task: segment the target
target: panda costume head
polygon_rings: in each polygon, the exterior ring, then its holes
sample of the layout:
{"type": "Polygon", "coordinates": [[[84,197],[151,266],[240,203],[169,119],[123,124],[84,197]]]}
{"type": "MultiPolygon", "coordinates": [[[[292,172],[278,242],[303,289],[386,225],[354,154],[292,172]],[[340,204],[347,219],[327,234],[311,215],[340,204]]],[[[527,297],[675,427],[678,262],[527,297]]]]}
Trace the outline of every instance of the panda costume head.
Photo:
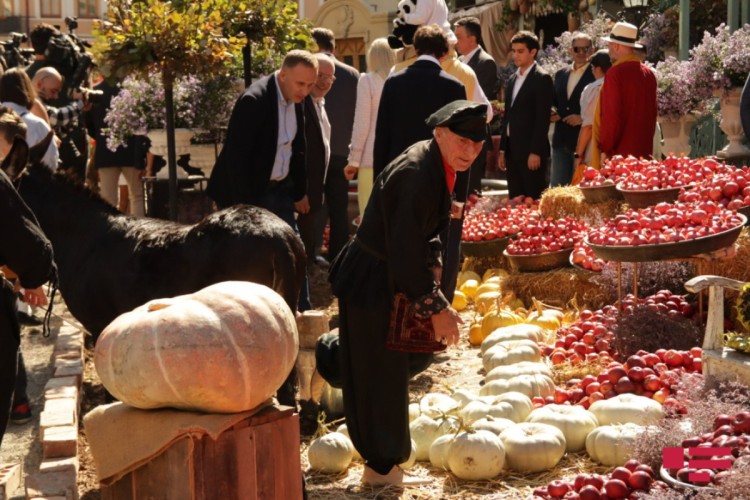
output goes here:
{"type": "MultiPolygon", "coordinates": [[[[393,49],[403,48],[405,46],[412,46],[415,33],[419,26],[415,24],[408,24],[405,19],[406,14],[410,14],[416,11],[416,2],[419,0],[400,0],[397,6],[397,15],[393,22],[393,29],[392,33],[388,38],[388,44],[393,49]]],[[[429,0],[421,0],[424,1],[431,1],[429,0]]]]}
{"type": "Polygon", "coordinates": [[[397,15],[393,22],[393,31],[388,40],[390,46],[395,49],[413,45],[413,41],[416,30],[421,26],[435,24],[439,25],[451,45],[456,43],[455,35],[452,31],[448,19],[448,7],[444,0],[400,0],[397,6],[397,15]]]}

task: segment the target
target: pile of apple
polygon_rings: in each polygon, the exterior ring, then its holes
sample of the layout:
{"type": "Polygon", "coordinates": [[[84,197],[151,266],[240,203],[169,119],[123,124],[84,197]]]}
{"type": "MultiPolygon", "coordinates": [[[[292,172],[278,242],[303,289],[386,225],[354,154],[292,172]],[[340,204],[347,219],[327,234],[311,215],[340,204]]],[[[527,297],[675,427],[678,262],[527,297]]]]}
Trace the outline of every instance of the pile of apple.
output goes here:
{"type": "Polygon", "coordinates": [[[534,204],[531,198],[517,197],[511,200],[506,200],[502,202],[495,201],[487,197],[477,199],[466,213],[463,225],[462,240],[471,242],[492,240],[512,236],[520,232],[528,223],[538,221],[540,217],[538,210],[538,206],[534,204]],[[531,200],[530,204],[526,203],[526,199],[531,200]]]}
{"type": "Polygon", "coordinates": [[[608,221],[603,225],[589,232],[588,241],[594,244],[612,246],[633,246],[659,244],[690,240],[723,232],[741,225],[742,221],[735,211],[725,209],[711,200],[691,204],[679,202],[673,204],[661,203],[654,206],[636,210],[629,210],[608,221]]]}
{"type": "Polygon", "coordinates": [[[572,257],[572,262],[577,265],[593,272],[601,272],[607,261],[601,259],[596,256],[591,248],[583,241],[580,240],[575,242],[572,257]]]}
{"type": "Polygon", "coordinates": [[[572,480],[558,480],[552,481],[546,486],[536,488],[533,493],[533,498],[554,499],[558,498],[588,500],[610,500],[632,498],[640,492],[645,493],[655,489],[669,489],[667,484],[657,480],[655,473],[649,465],[643,464],[636,460],[629,460],[622,466],[615,468],[612,472],[605,475],[580,473],[572,480]]]}
{"type": "Polygon", "coordinates": [[[678,200],[685,202],[692,203],[700,201],[712,201],[727,209],[736,210],[742,207],[750,205],[750,169],[746,166],[739,169],[735,169],[731,172],[718,174],[698,184],[694,189],[684,192],[679,195],[678,200]]]}
{"type": "Polygon", "coordinates": [[[684,439],[680,445],[684,450],[684,467],[678,469],[674,468],[669,469],[670,476],[682,482],[689,483],[699,486],[708,486],[712,484],[720,484],[722,480],[733,472],[725,469],[698,469],[690,467],[689,460],[698,459],[724,460],[733,463],[741,457],[748,457],[742,460],[750,460],[750,412],[741,412],[734,415],[719,415],[714,419],[713,431],[702,435],[684,439]],[[730,455],[722,457],[714,456],[710,457],[699,456],[690,450],[694,448],[720,448],[722,447],[731,449],[730,455]],[[708,480],[691,480],[689,475],[696,472],[707,473],[708,480]]]}
{"type": "Polygon", "coordinates": [[[622,311],[625,313],[632,313],[637,305],[644,305],[654,312],[661,312],[667,314],[670,318],[675,319],[681,316],[685,318],[693,318],[697,311],[695,304],[688,303],[686,295],[673,294],[670,290],[660,290],[656,294],[643,298],[636,298],[631,294],[627,294],[622,301],[622,311]]]}
{"type": "Polygon", "coordinates": [[[587,224],[581,220],[569,217],[556,220],[549,218],[540,218],[535,219],[529,216],[526,223],[518,233],[516,238],[510,241],[507,247],[508,254],[515,255],[536,255],[568,249],[572,249],[576,241],[581,238],[588,230],[587,224]]]}

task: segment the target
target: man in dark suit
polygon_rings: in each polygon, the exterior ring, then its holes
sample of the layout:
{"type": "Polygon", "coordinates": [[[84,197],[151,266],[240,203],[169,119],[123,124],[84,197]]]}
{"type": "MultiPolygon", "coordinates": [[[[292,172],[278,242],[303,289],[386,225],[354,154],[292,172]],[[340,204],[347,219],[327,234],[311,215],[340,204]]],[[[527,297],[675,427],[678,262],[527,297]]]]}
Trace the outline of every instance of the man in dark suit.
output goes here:
{"type": "Polygon", "coordinates": [[[578,32],[573,35],[570,51],[573,60],[572,64],[561,69],[556,73],[554,80],[554,95],[553,104],[556,109],[551,116],[551,121],[555,123],[555,127],[552,142],[552,166],[550,187],[569,185],[572,179],[574,159],[577,142],[582,122],[580,100],[583,90],[587,85],[595,80],[591,66],[587,60],[593,49],[593,43],[591,37],[587,34],[578,32]]]}
{"type": "Polygon", "coordinates": [[[314,28],[311,35],[318,46],[319,52],[326,54],[332,59],[335,65],[335,80],[326,97],[328,117],[331,125],[331,154],[325,188],[325,194],[330,226],[329,259],[333,259],[348,241],[350,222],[348,218],[348,181],[344,175],[344,169],[348,163],[349,146],[353,127],[357,88],[360,74],[356,69],[336,59],[335,54],[335,37],[331,30],[324,28],[314,28]]]}
{"type": "Polygon", "coordinates": [[[324,199],[324,187],[328,165],[331,154],[331,125],[327,114],[325,98],[336,78],[334,61],[324,54],[315,54],[319,64],[318,77],[310,95],[305,98],[304,103],[307,176],[307,193],[310,209],[307,213],[298,215],[297,222],[301,238],[304,244],[307,255],[308,267],[315,263],[317,253],[322,243],[322,232],[317,230],[318,222],[324,199]]]}
{"type": "Polygon", "coordinates": [[[500,158],[499,163],[501,169],[506,170],[510,198],[521,195],[538,199],[546,186],[550,149],[548,134],[553,93],[553,82],[549,74],[536,64],[535,58],[539,48],[538,38],[533,33],[526,31],[519,31],[511,40],[513,63],[519,68],[508,81],[505,96],[505,113],[501,128],[500,158]]]}
{"type": "MultiPolygon", "coordinates": [[[[460,55],[460,60],[471,68],[476,75],[480,86],[485,96],[489,99],[495,99],[498,83],[497,65],[492,56],[485,51],[482,46],[481,25],[479,20],[473,16],[457,20],[454,27],[457,40],[456,49],[460,55]]],[[[476,159],[470,170],[470,184],[469,189],[474,191],[481,190],[481,180],[485,173],[487,154],[492,146],[491,134],[488,129],[483,152],[476,159]]]]}
{"type": "MultiPolygon", "coordinates": [[[[293,50],[288,53],[279,71],[252,84],[237,101],[230,118],[225,143],[208,183],[207,192],[220,208],[242,203],[260,206],[273,212],[296,230],[295,212],[306,213],[309,209],[305,165],[305,138],[302,100],[309,94],[317,80],[318,60],[307,51],[293,50]]],[[[300,295],[300,310],[310,309],[307,280],[300,295]]]]}
{"type": "Polygon", "coordinates": [[[442,70],[439,60],[448,53],[448,40],[437,25],[421,26],[414,35],[414,46],[418,56],[417,61],[403,70],[391,75],[386,81],[381,95],[376,126],[373,159],[373,175],[375,180],[389,163],[416,142],[429,139],[432,131],[424,122],[430,115],[445,105],[456,100],[467,98],[465,88],[459,81],[442,70]]]}

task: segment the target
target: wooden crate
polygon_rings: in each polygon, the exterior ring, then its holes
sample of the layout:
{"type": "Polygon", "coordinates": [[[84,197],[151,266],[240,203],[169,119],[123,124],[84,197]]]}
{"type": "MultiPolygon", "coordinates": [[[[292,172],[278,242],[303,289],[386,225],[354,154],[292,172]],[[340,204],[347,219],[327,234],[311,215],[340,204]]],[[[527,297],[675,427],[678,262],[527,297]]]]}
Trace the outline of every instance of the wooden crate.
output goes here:
{"type": "Polygon", "coordinates": [[[189,436],[179,439],[162,454],[109,486],[101,486],[101,500],[171,499],[178,500],[206,500],[210,499],[235,500],[302,499],[302,476],[299,449],[300,444],[298,415],[290,408],[274,406],[242,421],[226,431],[215,441],[206,435],[201,438],[192,440],[189,436]]]}

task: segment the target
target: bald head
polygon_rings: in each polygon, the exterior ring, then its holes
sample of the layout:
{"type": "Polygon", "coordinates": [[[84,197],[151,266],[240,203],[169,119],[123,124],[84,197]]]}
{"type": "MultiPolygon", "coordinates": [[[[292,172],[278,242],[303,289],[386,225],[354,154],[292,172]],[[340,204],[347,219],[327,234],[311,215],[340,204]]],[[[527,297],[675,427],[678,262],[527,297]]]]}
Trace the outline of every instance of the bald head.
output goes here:
{"type": "Polygon", "coordinates": [[[32,80],[32,84],[39,97],[46,101],[51,101],[57,99],[63,84],[63,80],[61,75],[55,68],[47,66],[39,69],[34,76],[32,80]]]}

